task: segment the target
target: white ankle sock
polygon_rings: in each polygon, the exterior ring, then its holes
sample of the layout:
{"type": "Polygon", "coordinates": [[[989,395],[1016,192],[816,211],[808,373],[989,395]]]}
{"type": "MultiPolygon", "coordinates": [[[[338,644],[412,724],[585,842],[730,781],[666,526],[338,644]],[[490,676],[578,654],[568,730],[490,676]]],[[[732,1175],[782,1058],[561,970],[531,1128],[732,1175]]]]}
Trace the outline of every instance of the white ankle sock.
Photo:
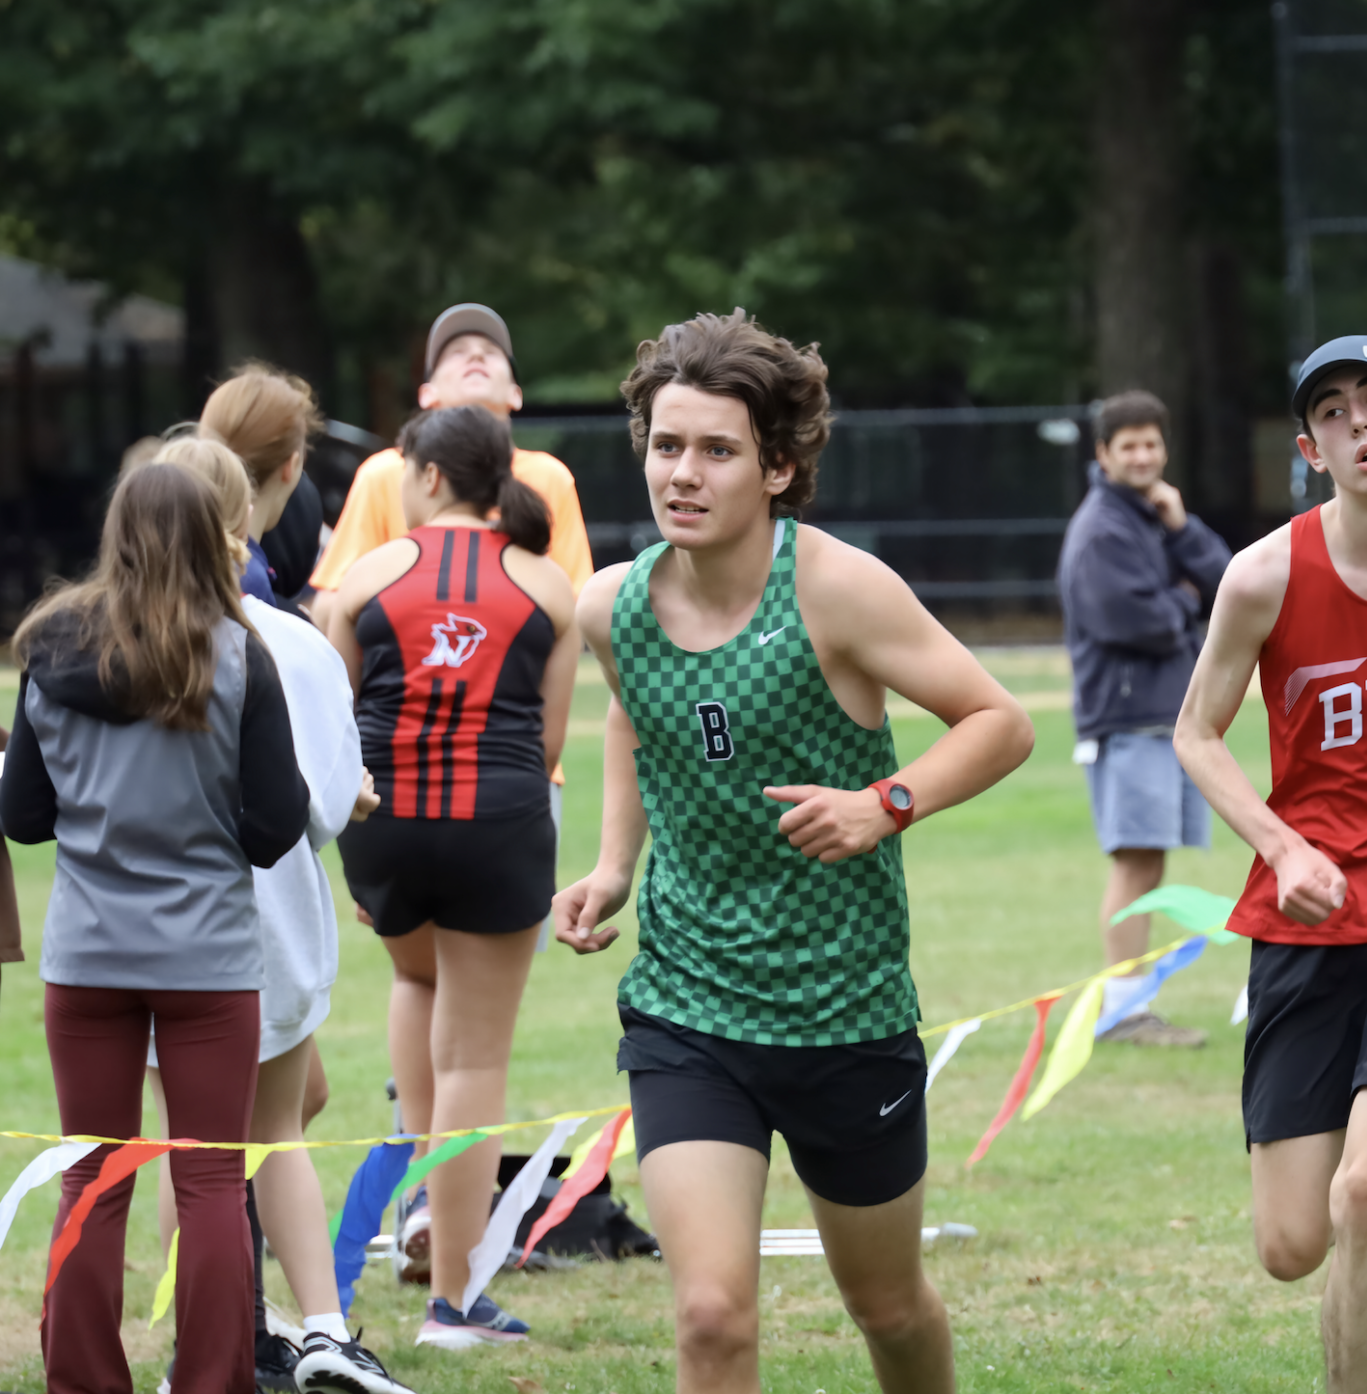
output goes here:
{"type": "Polygon", "coordinates": [[[305,1333],[320,1332],[341,1343],[346,1343],[352,1340],[341,1311],[305,1316],[302,1325],[305,1333]]]}

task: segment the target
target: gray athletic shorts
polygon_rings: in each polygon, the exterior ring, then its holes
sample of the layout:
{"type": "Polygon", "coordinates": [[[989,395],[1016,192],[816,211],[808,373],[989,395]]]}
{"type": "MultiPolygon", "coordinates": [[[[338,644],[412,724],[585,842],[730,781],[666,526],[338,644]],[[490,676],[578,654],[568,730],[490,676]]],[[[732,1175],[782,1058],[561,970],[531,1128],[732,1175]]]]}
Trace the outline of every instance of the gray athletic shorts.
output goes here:
{"type": "Polygon", "coordinates": [[[1168,849],[1183,846],[1210,848],[1210,807],[1179,763],[1169,733],[1122,732],[1102,738],[1095,763],[1085,765],[1094,825],[1103,852],[1109,854],[1119,849],[1168,849]]]}

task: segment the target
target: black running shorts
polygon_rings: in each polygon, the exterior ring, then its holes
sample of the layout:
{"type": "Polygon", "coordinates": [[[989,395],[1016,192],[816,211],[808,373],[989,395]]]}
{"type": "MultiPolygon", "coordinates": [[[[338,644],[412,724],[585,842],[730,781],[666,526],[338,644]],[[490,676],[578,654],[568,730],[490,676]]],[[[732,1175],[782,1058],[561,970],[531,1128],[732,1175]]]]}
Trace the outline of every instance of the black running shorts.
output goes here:
{"type": "Polygon", "coordinates": [[[1367,945],[1319,946],[1286,945],[1253,941],[1250,964],[1243,1100],[1248,1145],[1345,1129],[1356,1090],[1367,1086],[1367,945]]]}
{"type": "Polygon", "coordinates": [[[915,1029],[875,1042],[821,1047],[766,1046],[730,1041],[618,1006],[625,1036],[619,1044],[618,1070],[628,1070],[638,1159],[659,1147],[683,1141],[725,1141],[751,1147],[768,1159],[774,1130],[785,1138],[797,1175],[816,1196],[839,1205],[866,1207],[886,1203],[904,1194],[923,1177],[927,1163],[925,1050],[915,1029]]]}
{"type": "Polygon", "coordinates": [[[554,888],[556,853],[555,831],[548,802],[537,813],[485,820],[395,818],[375,814],[363,822],[349,824],[338,839],[347,884],[353,899],[371,915],[377,933],[384,937],[401,937],[431,920],[440,928],[482,934],[512,933],[538,925],[547,917],[554,888]]]}

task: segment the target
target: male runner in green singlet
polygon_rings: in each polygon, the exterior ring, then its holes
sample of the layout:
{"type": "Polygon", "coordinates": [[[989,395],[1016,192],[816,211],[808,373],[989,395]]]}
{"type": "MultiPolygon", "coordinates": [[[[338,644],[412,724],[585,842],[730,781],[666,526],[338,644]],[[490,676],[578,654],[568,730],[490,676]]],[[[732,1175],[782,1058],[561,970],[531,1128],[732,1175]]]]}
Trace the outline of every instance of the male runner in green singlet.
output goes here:
{"type": "Polygon", "coordinates": [[[924,1052],[918,1037],[899,832],[911,821],[967,799],[1003,777],[1029,755],[1034,735],[1022,708],[921,607],[906,584],[875,559],[789,517],[813,497],[818,456],[830,433],[826,369],[816,352],[771,336],[739,312],[666,327],[660,339],[644,343],[624,391],[663,543],[592,578],[579,600],[579,620],[614,692],[606,730],[603,839],[596,870],[554,900],[557,937],[582,953],[607,948],[618,932],[600,925],[626,903],[647,827],[654,837],[638,900],[640,949],[620,987],[621,1067],[629,1071],[642,1185],[675,1289],[679,1391],[754,1394],[759,1390],[757,1297],[761,1211],[773,1129],[782,1133],[808,1192],[834,1278],[867,1343],[882,1390],[942,1394],[953,1388],[952,1348],[945,1308],[921,1271],[920,1238],[926,1156],[924,1052]],[[937,714],[951,729],[926,754],[899,770],[884,707],[889,688],[937,714]]]}

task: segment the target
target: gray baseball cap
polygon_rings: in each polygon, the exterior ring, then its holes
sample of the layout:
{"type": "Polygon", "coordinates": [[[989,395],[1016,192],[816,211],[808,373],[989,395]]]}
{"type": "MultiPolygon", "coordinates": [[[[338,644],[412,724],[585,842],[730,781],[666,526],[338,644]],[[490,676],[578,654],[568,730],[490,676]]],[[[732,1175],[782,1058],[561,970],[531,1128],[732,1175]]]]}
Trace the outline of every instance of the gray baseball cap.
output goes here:
{"type": "Polygon", "coordinates": [[[504,320],[493,310],[481,304],[467,302],[450,307],[441,313],[434,322],[428,335],[425,362],[426,379],[430,380],[443,350],[452,339],[467,333],[479,333],[495,343],[507,356],[516,377],[516,367],[510,334],[504,320]]]}
{"type": "Polygon", "coordinates": [[[1367,374],[1367,336],[1351,335],[1333,339],[1320,346],[1304,360],[1292,398],[1292,411],[1295,416],[1304,418],[1314,389],[1322,378],[1337,368],[1349,366],[1362,367],[1367,374]]]}

